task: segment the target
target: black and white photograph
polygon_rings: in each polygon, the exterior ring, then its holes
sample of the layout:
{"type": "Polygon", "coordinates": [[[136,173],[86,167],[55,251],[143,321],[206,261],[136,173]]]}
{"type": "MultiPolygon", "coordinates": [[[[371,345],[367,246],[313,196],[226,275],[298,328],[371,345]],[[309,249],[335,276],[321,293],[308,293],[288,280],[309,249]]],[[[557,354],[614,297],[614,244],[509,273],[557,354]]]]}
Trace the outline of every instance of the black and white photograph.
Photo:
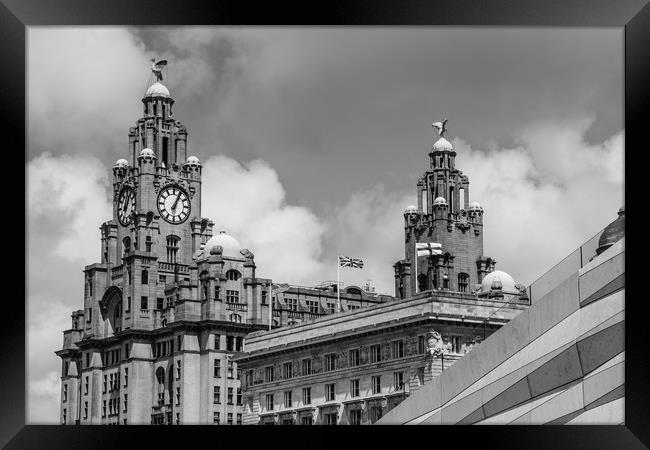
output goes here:
{"type": "Polygon", "coordinates": [[[608,26],[432,26],[33,25],[25,27],[25,425],[614,425],[626,427],[625,289],[626,179],[625,28],[608,26]]]}

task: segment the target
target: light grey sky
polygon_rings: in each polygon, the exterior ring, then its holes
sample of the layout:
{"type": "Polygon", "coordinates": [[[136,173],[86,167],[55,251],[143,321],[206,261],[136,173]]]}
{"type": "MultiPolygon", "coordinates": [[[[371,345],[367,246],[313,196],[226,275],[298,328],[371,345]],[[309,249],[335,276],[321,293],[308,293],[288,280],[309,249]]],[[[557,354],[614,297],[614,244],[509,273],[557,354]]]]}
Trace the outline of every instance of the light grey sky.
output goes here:
{"type": "Polygon", "coordinates": [[[113,162],[127,154],[127,132],[141,114],[141,99],[150,75],[150,57],[169,59],[167,85],[175,102],[174,113],[189,129],[189,152],[204,161],[203,212],[255,253],[260,275],[295,284],[311,284],[336,277],[335,254],[364,258],[366,269],[343,274],[343,282],[360,283],[370,278],[380,291],[392,293],[392,264],[403,256],[402,210],[415,201],[415,182],[426,168],[433,137],[432,122],[448,117],[449,137],[457,148],[457,165],[470,178],[472,198],[485,206],[485,254],[497,259],[497,267],[526,285],[612,220],[623,201],[623,150],[622,123],[623,29],[435,27],[304,28],[188,27],[176,28],[30,27],[28,31],[28,273],[30,421],[51,423],[58,420],[59,361],[53,353],[62,343],[61,331],[70,327],[70,312],[83,306],[83,266],[99,260],[99,223],[110,219],[109,176],[113,162]]]}

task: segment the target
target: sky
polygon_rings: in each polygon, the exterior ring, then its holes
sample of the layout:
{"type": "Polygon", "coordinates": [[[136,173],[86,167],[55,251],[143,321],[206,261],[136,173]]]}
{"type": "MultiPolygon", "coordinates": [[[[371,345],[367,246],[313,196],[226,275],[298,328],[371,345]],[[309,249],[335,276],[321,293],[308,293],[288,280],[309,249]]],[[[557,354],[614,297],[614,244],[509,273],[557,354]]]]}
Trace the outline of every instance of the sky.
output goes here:
{"type": "Polygon", "coordinates": [[[28,423],[58,423],[60,387],[60,360],[52,353],[62,346],[62,331],[71,327],[70,313],[83,307],[83,267],[100,260],[100,224],[111,218],[110,170],[116,159],[127,156],[128,130],[141,115],[141,100],[150,78],[150,58],[169,60],[165,83],[175,100],[174,116],[189,128],[188,152],[203,161],[202,215],[215,221],[215,230],[226,230],[254,253],[259,276],[299,285],[312,285],[336,278],[336,254],[364,259],[364,270],[343,269],[342,281],[347,284],[372,283],[378,291],[393,294],[393,263],[403,258],[403,210],[416,202],[416,179],[428,168],[428,153],[435,138],[431,123],[448,117],[448,136],[457,151],[456,164],[470,179],[470,199],[484,206],[484,252],[497,260],[497,268],[511,274],[516,281],[527,285],[613,220],[623,199],[623,30],[613,28],[311,27],[183,27],[179,28],[29,27],[27,35],[28,148],[26,161],[28,230],[27,304],[28,378],[28,423]]]}

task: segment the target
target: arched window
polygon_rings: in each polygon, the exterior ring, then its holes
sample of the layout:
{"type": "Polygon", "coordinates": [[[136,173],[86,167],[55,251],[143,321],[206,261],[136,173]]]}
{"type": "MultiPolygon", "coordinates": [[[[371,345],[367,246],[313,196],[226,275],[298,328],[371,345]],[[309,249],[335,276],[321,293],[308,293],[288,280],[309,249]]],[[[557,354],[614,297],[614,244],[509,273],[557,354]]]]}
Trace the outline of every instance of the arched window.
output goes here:
{"type": "Polygon", "coordinates": [[[241,273],[238,271],[233,269],[226,271],[226,276],[227,280],[236,281],[241,277],[241,273]]]}
{"type": "Polygon", "coordinates": [[[156,371],[157,389],[158,405],[163,405],[165,401],[165,371],[163,367],[159,367],[156,371]]]}
{"type": "Polygon", "coordinates": [[[357,295],[361,295],[362,293],[362,291],[360,289],[352,287],[348,288],[347,287],[346,291],[348,294],[357,295]]]}
{"type": "Polygon", "coordinates": [[[151,236],[146,236],[145,240],[146,252],[151,252],[152,248],[152,240],[151,236]]]}
{"type": "Polygon", "coordinates": [[[180,238],[174,235],[170,235],[166,237],[167,253],[167,262],[172,263],[177,263],[177,258],[180,238]]]}
{"type": "Polygon", "coordinates": [[[427,277],[425,274],[421,274],[417,276],[418,287],[420,292],[428,290],[427,289],[427,277]]]}
{"type": "Polygon", "coordinates": [[[242,322],[242,316],[238,314],[231,314],[230,316],[230,320],[231,322],[240,323],[242,322]]]}
{"type": "Polygon", "coordinates": [[[158,367],[158,368],[156,371],[156,379],[158,384],[160,385],[164,385],[165,379],[165,371],[163,367],[158,367]]]}
{"type": "Polygon", "coordinates": [[[469,279],[469,275],[465,273],[459,273],[458,276],[458,290],[461,292],[466,292],[468,291],[469,279]]]}

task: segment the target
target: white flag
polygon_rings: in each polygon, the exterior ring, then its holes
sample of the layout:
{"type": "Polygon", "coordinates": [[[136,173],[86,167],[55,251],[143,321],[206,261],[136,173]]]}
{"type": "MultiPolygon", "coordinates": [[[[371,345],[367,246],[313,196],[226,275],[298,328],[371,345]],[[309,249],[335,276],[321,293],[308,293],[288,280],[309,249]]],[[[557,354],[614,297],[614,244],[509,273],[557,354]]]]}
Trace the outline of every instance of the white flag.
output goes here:
{"type": "Polygon", "coordinates": [[[417,256],[434,255],[442,255],[442,247],[440,243],[416,243],[417,256]]]}

